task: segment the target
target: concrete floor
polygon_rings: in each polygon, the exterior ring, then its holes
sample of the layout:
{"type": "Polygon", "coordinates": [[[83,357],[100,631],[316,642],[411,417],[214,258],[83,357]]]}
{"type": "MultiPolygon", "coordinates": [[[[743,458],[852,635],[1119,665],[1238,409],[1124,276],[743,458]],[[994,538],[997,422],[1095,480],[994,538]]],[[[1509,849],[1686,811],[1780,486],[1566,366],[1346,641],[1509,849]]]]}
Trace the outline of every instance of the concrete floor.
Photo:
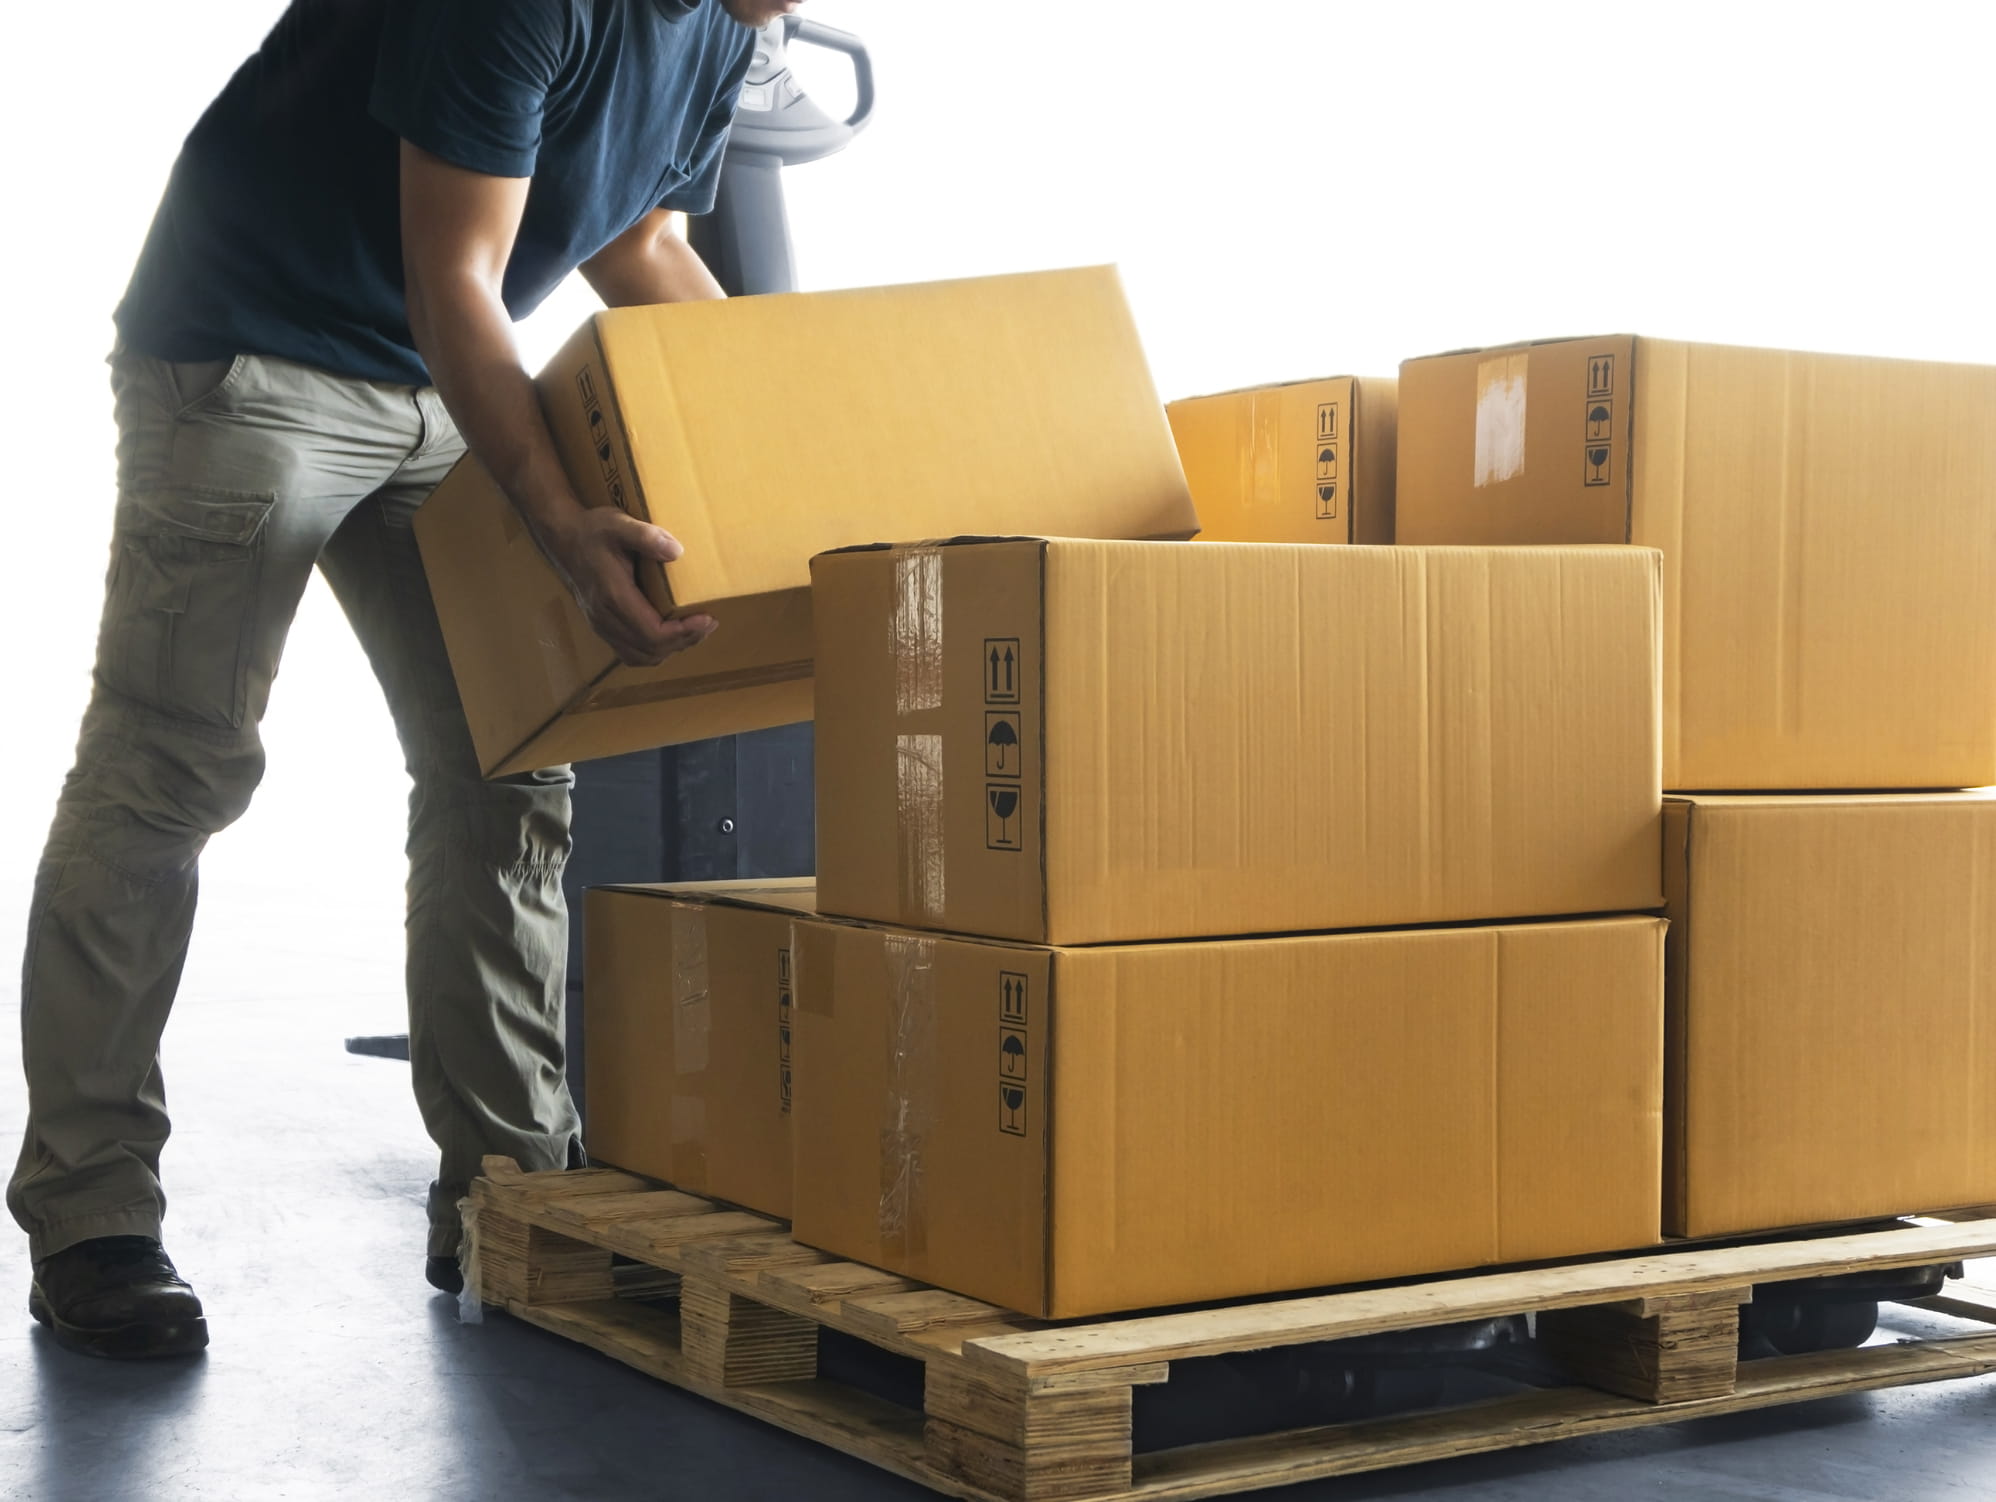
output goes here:
{"type": "MultiPolygon", "coordinates": [[[[345,1055],[341,1037],[396,1024],[396,962],[383,941],[379,894],[362,909],[307,872],[223,862],[208,874],[204,919],[165,1057],[178,1130],[168,1153],[169,1248],[207,1302],[214,1343],[204,1359],[133,1367],[80,1359],[54,1348],[21,1312],[0,1320],[0,1497],[48,1502],[174,1502],[178,1499],[777,1499],[921,1499],[927,1492],[664,1386],[500,1315],[469,1328],[421,1281],[422,1197],[430,1162],[400,1064],[345,1055]]],[[[1287,1499],[1795,1499],[1988,1499],[1996,1490],[1996,1385],[1981,1381],[1853,1398],[1262,1494],[1287,1499]]],[[[23,1240],[0,1235],[0,1297],[23,1300],[29,1278],[23,1240]]],[[[0,1121],[18,1121],[22,1098],[8,1015],[0,1071],[0,1121]]]]}

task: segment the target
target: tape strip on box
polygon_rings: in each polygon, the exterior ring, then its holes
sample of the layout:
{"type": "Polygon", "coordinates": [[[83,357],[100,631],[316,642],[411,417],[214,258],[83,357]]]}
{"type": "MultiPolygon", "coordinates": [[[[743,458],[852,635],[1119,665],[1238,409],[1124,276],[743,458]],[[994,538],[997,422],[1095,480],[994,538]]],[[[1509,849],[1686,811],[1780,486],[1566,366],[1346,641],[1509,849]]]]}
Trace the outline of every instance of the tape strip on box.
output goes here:
{"type": "Polygon", "coordinates": [[[896,742],[896,810],[899,845],[900,903],[903,914],[918,922],[942,922],[946,895],[943,754],[943,737],[939,734],[898,734],[896,742]]]}
{"type": "Polygon", "coordinates": [[[882,1245],[900,1258],[919,1258],[926,1249],[925,1147],[936,1120],[935,998],[935,940],[912,935],[883,935],[886,977],[889,988],[887,1089],[880,1135],[880,1193],[877,1227],[882,1245]]]}
{"type": "Polygon", "coordinates": [[[1523,351],[1482,361],[1477,365],[1477,394],[1474,447],[1474,485],[1479,488],[1502,483],[1523,475],[1525,464],[1529,354],[1523,351]]]}
{"type": "Polygon", "coordinates": [[[1242,471],[1240,493],[1250,516],[1259,517],[1273,513],[1280,504],[1280,465],[1281,405],[1276,393],[1257,393],[1249,398],[1247,416],[1249,431],[1241,450],[1242,471]]]}
{"type": "Polygon", "coordinates": [[[697,905],[673,903],[671,911],[672,958],[669,995],[674,1067],[670,1116],[671,1150],[674,1180],[704,1186],[706,1128],[704,1087],[710,1052],[711,1012],[706,916],[697,905]]]}
{"type": "Polygon", "coordinates": [[[943,562],[939,548],[924,546],[909,549],[895,557],[895,596],[892,622],[898,716],[939,709],[943,701],[943,562]]]}

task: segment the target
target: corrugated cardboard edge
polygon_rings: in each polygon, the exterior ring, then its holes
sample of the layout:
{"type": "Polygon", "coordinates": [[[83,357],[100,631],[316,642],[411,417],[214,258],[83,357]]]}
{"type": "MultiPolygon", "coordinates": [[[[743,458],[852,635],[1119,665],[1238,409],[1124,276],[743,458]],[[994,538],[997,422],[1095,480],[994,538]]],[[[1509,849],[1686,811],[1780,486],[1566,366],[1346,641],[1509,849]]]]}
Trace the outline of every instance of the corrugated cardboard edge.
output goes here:
{"type": "Polygon", "coordinates": [[[788,914],[794,917],[818,918],[815,908],[804,908],[789,902],[759,900],[755,894],[790,890],[815,892],[815,877],[793,878],[753,878],[702,883],[602,883],[585,889],[652,898],[684,905],[725,907],[750,911],[788,914]]]}
{"type": "Polygon", "coordinates": [[[1062,950],[1057,946],[1041,946],[1048,949],[1044,1000],[1045,1034],[1040,1066],[1044,1082],[1041,1089],[1043,1127],[1041,1137],[1041,1263],[1038,1279],[1041,1295],[1038,1309],[1030,1312],[1043,1319],[1059,1306],[1059,1290],[1055,1287],[1056,1248],[1058,1244],[1055,1216],[1056,1131],[1060,1128],[1052,1107],[1056,1096],[1055,1068],[1059,1053],[1060,1001],[1063,979],[1062,950]]]}
{"type": "Polygon", "coordinates": [[[1664,711],[1660,744],[1663,787],[1680,787],[1683,750],[1682,703],[1683,625],[1682,591],[1685,510],[1684,482],[1688,441],[1688,382],[1682,353],[1685,347],[1632,337],[1628,397],[1621,435],[1625,444],[1625,540],[1657,548],[1662,555],[1659,693],[1664,711]],[[1674,349],[1679,353],[1668,379],[1655,367],[1659,352],[1674,349]],[[1647,434],[1651,441],[1638,446],[1637,434],[1647,434]]]}
{"type": "Polygon", "coordinates": [[[1636,335],[1620,332],[1610,332],[1591,335],[1566,335],[1484,345],[1467,346],[1410,357],[1402,365],[1433,359],[1442,359],[1474,354],[1495,354],[1516,351],[1524,351],[1543,346],[1584,342],[1614,338],[1637,339],[1636,335]]]}
{"type": "Polygon", "coordinates": [[[1691,928],[1691,844],[1695,822],[1695,805],[1688,800],[1665,798],[1663,806],[1663,882],[1668,920],[1665,932],[1663,1193],[1662,1230],[1665,1236],[1687,1235],[1690,1193],[1688,1166],[1688,1089],[1686,1074],[1689,1052],[1688,975],[1691,928]]]}
{"type": "MultiPolygon", "coordinates": [[[[1047,564],[1050,543],[1041,538],[1038,550],[1039,668],[1037,690],[1038,697],[1039,865],[1038,881],[1039,899],[1038,934],[1042,943],[1051,937],[1049,810],[1052,783],[1049,773],[1049,637],[1047,628],[1049,576],[1047,564]]],[[[1051,992],[1054,965],[1049,960],[1049,1018],[1051,1014],[1051,992]]],[[[1051,1200],[1049,1196],[1046,1220],[1051,1221],[1051,1200]]],[[[1050,1286],[1050,1277],[1042,1285],[1050,1286]]]]}
{"type": "Polygon", "coordinates": [[[525,738],[494,764],[483,769],[483,776],[488,779],[541,770],[552,764],[536,753],[535,748],[550,731],[571,712],[575,705],[590,694],[612,674],[621,663],[613,659],[612,664],[587,684],[561,709],[548,717],[525,738]]]}
{"type": "Polygon", "coordinates": [[[1188,395],[1172,399],[1167,406],[1238,396],[1263,391],[1281,390],[1333,381],[1355,381],[1375,378],[1343,374],[1326,374],[1317,376],[1302,377],[1272,382],[1255,383],[1222,390],[1188,395]]]}
{"type": "MultiPolygon", "coordinates": [[[[620,452],[626,476],[626,489],[644,513],[637,519],[650,520],[650,511],[626,438],[615,381],[611,373],[602,336],[601,311],[585,324],[589,350],[581,369],[594,365],[600,377],[598,399],[604,404],[610,440],[620,452]]],[[[487,779],[539,770],[551,764],[533,749],[547,732],[590,696],[623,664],[613,655],[610,663],[557,710],[482,772],[487,779]]],[[[640,570],[640,583],[653,604],[669,612],[671,598],[662,565],[652,565],[640,570]],[[646,577],[651,572],[658,574],[655,584],[646,577]]],[[[571,476],[571,487],[580,500],[587,494],[587,487],[575,485],[571,476]]],[[[536,393],[544,408],[549,399],[537,384],[536,393]]],[[[513,502],[501,493],[502,503],[510,507],[513,502]]]]}
{"type": "MultiPolygon", "coordinates": [[[[627,472],[627,490],[637,509],[626,513],[653,526],[662,526],[655,513],[644,478],[650,453],[649,439],[630,429],[622,412],[619,378],[603,328],[616,310],[602,310],[593,315],[590,325],[598,363],[604,375],[605,399],[611,422],[611,441],[621,450],[627,472]]],[[[648,600],[669,619],[677,610],[667,565],[660,563],[640,564],[637,578],[648,600]]],[[[677,423],[679,453],[691,452],[683,439],[684,423],[675,386],[668,385],[671,395],[669,406],[677,423]]],[[[670,377],[670,367],[661,361],[660,365],[670,377]]],[[[703,545],[711,545],[711,539],[699,539],[703,545]]]]}

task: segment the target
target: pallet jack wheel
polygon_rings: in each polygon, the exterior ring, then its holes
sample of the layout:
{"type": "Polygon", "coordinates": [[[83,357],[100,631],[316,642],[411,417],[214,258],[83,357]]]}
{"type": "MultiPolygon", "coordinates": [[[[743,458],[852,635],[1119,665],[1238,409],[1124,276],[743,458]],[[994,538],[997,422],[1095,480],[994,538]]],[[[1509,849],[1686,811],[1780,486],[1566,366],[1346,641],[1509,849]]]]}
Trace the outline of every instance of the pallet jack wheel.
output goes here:
{"type": "Polygon", "coordinates": [[[1856,1349],[1875,1332],[1879,1313],[1879,1304],[1872,1300],[1826,1301],[1776,1298],[1764,1304],[1756,1299],[1746,1324],[1780,1355],[1795,1355],[1822,1351],[1856,1349]]]}
{"type": "Polygon", "coordinates": [[[1881,1304],[1913,1301],[1939,1294],[1946,1280],[1962,1276],[1962,1265],[1954,1263],[1877,1272],[1865,1271],[1765,1285],[1756,1288],[1752,1302],[1741,1308],[1740,1345],[1742,1355],[1765,1354],[1767,1350],[1783,1355],[1858,1348],[1875,1333],[1881,1304]]]}

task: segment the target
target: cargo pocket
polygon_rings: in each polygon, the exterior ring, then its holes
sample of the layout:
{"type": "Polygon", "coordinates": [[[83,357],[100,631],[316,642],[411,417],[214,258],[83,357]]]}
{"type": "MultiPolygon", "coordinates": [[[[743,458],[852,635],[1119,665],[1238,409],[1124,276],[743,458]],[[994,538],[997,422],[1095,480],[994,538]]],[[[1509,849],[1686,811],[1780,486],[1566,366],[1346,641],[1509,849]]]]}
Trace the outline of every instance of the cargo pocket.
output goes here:
{"type": "Polygon", "coordinates": [[[264,529],[275,495],[182,485],[129,493],[119,499],[114,555],[98,652],[98,678],[110,689],[166,715],[223,728],[240,728],[246,716],[249,672],[260,600],[264,529]]]}

